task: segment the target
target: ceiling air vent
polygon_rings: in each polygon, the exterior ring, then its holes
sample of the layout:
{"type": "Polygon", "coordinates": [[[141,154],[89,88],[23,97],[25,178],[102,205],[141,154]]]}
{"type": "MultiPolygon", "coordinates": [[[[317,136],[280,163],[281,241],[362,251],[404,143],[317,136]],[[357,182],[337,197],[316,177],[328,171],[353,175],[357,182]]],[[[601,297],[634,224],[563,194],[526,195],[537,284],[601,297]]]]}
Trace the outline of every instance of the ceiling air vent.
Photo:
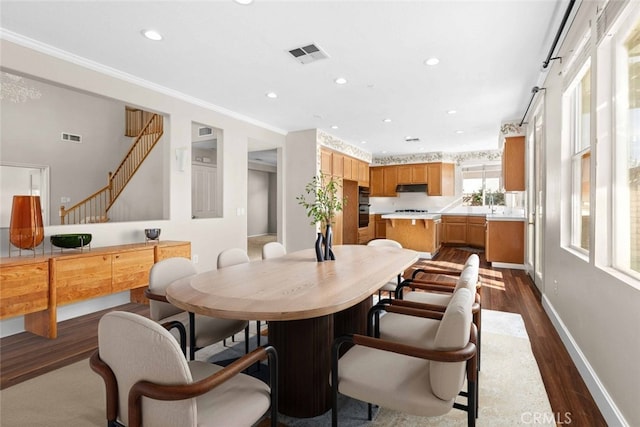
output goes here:
{"type": "Polygon", "coordinates": [[[320,48],[314,44],[310,44],[305,46],[289,50],[289,52],[296,60],[302,64],[307,64],[319,60],[328,58],[328,55],[320,48]]]}
{"type": "Polygon", "coordinates": [[[79,135],[72,134],[63,132],[61,135],[61,140],[63,141],[67,141],[77,143],[82,143],[82,137],[79,135]]]}
{"type": "Polygon", "coordinates": [[[405,142],[419,142],[420,140],[420,138],[414,137],[406,137],[405,140],[405,142]]]}
{"type": "Polygon", "coordinates": [[[209,136],[213,134],[213,129],[210,127],[199,127],[198,130],[198,136],[200,137],[209,136]]]}

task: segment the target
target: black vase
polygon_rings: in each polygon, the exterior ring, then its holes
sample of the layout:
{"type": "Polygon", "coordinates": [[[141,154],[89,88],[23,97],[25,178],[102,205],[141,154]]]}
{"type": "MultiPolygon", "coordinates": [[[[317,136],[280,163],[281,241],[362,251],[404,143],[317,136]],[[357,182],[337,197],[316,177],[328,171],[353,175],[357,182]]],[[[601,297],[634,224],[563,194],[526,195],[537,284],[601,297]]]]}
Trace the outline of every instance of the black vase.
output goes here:
{"type": "Polygon", "coordinates": [[[315,243],[315,247],[316,257],[318,262],[322,262],[324,257],[323,254],[322,243],[323,245],[323,236],[321,232],[317,232],[317,239],[315,243]]]}
{"type": "Polygon", "coordinates": [[[335,260],[335,257],[332,250],[332,230],[331,225],[327,224],[325,233],[324,242],[324,259],[327,260],[335,260]]]}

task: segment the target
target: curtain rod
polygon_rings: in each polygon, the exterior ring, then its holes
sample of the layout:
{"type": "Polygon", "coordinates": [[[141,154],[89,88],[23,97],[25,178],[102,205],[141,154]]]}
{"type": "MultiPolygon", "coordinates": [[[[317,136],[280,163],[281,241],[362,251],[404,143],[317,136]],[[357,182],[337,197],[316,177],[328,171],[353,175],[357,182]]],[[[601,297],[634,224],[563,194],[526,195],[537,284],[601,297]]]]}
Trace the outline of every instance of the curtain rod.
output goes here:
{"type": "MultiPolygon", "coordinates": [[[[549,51],[546,59],[543,63],[543,69],[546,69],[551,61],[561,57],[551,57],[559,41],[561,35],[565,27],[574,5],[575,5],[575,0],[570,0],[551,47],[549,51]]],[[[546,88],[540,88],[537,86],[532,87],[532,94],[529,102],[525,112],[518,126],[522,126],[536,94],[539,90],[543,90],[546,88]]]]}
{"type": "Polygon", "coordinates": [[[532,94],[529,102],[525,112],[518,126],[522,126],[526,117],[527,114],[533,102],[535,96],[538,91],[542,90],[546,90],[546,88],[539,88],[538,86],[534,86],[531,91],[532,91],[532,94]]]}
{"type": "Polygon", "coordinates": [[[569,5],[568,5],[560,25],[546,59],[543,63],[543,67],[545,70],[548,66],[551,60],[559,59],[560,57],[551,57],[557,45],[571,12],[575,3],[575,0],[570,0],[569,5]]]}

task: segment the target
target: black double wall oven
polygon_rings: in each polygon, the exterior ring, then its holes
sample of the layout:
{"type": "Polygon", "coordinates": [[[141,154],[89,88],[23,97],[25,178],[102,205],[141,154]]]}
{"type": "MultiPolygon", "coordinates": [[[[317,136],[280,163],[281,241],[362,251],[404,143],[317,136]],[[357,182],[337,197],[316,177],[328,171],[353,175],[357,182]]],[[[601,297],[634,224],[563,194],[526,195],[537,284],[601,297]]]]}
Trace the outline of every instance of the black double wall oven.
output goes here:
{"type": "Polygon", "coordinates": [[[368,227],[369,221],[369,209],[370,205],[369,200],[369,187],[358,187],[359,192],[358,199],[359,221],[359,228],[368,227]]]}

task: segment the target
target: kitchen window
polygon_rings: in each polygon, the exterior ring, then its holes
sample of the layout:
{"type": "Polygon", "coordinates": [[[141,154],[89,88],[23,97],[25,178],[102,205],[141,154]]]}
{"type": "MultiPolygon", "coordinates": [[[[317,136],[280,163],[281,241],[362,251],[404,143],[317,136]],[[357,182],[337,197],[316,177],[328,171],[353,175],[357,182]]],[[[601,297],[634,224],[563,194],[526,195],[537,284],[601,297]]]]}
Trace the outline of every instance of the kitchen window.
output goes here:
{"type": "Polygon", "coordinates": [[[467,166],[462,168],[463,196],[463,206],[476,206],[505,205],[505,193],[500,190],[501,186],[501,165],[493,165],[488,164],[484,165],[467,166]]]}

